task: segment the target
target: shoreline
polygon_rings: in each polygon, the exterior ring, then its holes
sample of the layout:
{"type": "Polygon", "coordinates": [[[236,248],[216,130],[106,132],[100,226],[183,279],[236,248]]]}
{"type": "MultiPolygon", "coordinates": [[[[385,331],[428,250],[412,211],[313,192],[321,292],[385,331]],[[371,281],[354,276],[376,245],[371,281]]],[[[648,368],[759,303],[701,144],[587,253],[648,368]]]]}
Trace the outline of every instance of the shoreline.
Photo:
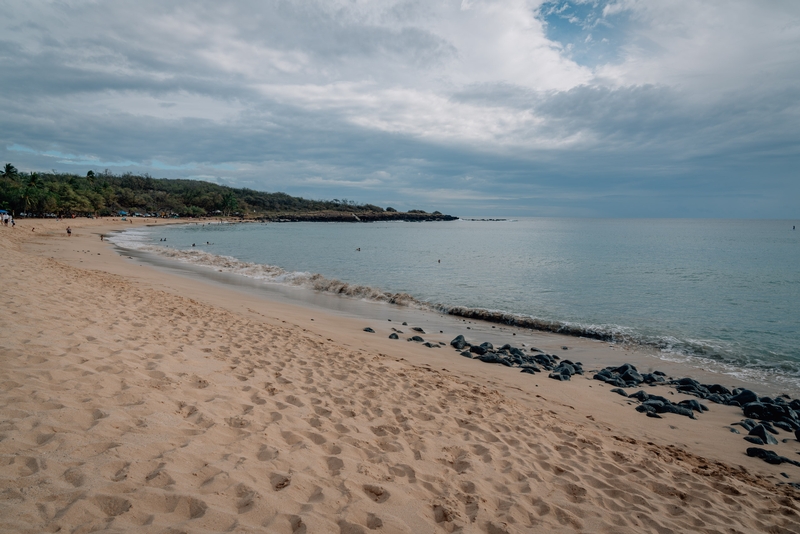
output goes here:
{"type": "MultiPolygon", "coordinates": [[[[734,407],[713,404],[695,420],[668,413],[660,421],[635,412],[635,402],[610,392],[611,387],[584,374],[565,383],[458,356],[450,346],[436,349],[405,341],[412,325],[425,329],[425,340],[446,343],[469,327],[470,342],[513,335],[515,341],[582,362],[584,369],[643,356],[602,342],[477,323],[446,324],[434,313],[387,308],[369,321],[345,311],[329,312],[206,280],[172,274],[119,255],[97,236],[125,224],[75,219],[64,222],[20,220],[15,229],[1,229],[2,277],[8,300],[0,324],[11,335],[3,341],[2,438],[0,525],[9,530],[27,531],[91,524],[154,531],[179,524],[196,531],[215,531],[239,521],[240,528],[295,532],[304,524],[312,531],[360,531],[409,532],[440,529],[465,532],[600,531],[653,531],[657,528],[696,529],[698,521],[723,528],[735,516],[744,531],[790,531],[797,525],[797,490],[777,483],[800,482],[800,466],[769,464],[743,454],[748,445],[729,425],[744,418],[734,407]],[[387,339],[394,327],[405,331],[400,341],[387,339]],[[648,519],[642,513],[637,495],[648,501],[648,519]],[[68,223],[74,226],[72,238],[61,234],[68,223]]],[[[769,447],[784,456],[800,459],[796,441],[769,447]]],[[[677,399],[693,399],[663,385],[644,388],[677,399]]],[[[670,365],[659,359],[655,366],[671,374],[670,365]]]]}
{"type": "MultiPolygon", "coordinates": [[[[692,354],[664,351],[656,339],[637,340],[627,335],[583,325],[538,318],[505,311],[432,303],[418,300],[415,296],[403,293],[393,293],[377,288],[326,278],[324,274],[313,274],[312,280],[299,283],[273,282],[262,277],[274,276],[274,269],[284,274],[295,274],[271,265],[254,264],[236,259],[230,265],[228,256],[219,256],[198,247],[197,252],[204,256],[199,259],[185,255],[196,252],[172,248],[157,251],[119,246],[123,255],[133,255],[149,264],[166,269],[176,274],[185,274],[234,286],[247,286],[256,291],[264,290],[265,298],[286,297],[285,301],[301,305],[314,305],[330,311],[351,311],[353,316],[366,319],[377,313],[390,320],[392,313],[360,303],[365,300],[380,304],[397,313],[425,314],[451,317],[453,321],[444,321],[444,326],[452,331],[464,323],[496,327],[513,335],[529,332],[550,333],[564,338],[557,347],[573,344],[576,339],[591,340],[612,344],[629,352],[635,365],[653,369],[666,370],[683,377],[701,378],[705,381],[721,383],[728,387],[746,387],[757,391],[763,395],[787,395],[800,398],[800,386],[795,379],[783,378],[775,367],[756,368],[742,367],[724,360],[692,354]],[[251,274],[251,268],[268,268],[267,274],[257,271],[251,274]],[[220,264],[211,264],[217,260],[225,260],[220,264]],[[207,254],[212,260],[203,259],[207,254]]],[[[501,346],[514,340],[500,341],[489,333],[492,339],[481,339],[501,346]]],[[[200,224],[192,221],[185,224],[200,224]]]]}

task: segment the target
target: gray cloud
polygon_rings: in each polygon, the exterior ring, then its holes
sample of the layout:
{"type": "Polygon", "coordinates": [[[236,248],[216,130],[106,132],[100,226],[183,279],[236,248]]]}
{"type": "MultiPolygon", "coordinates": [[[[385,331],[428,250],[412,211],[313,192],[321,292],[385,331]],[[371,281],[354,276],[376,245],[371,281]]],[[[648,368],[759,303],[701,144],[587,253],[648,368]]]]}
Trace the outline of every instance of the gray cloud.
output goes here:
{"type": "Polygon", "coordinates": [[[617,216],[715,216],[792,217],[800,192],[796,172],[800,157],[800,71],[786,68],[799,63],[800,33],[794,5],[783,5],[784,29],[772,36],[776,13],[752,18],[748,10],[703,6],[731,26],[712,34],[704,22],[693,22],[693,6],[681,3],[683,11],[628,2],[608,4],[630,12],[622,60],[590,70],[575,64],[547,39],[536,17],[538,3],[519,0],[501,8],[491,3],[411,2],[240,2],[230,5],[214,2],[0,3],[8,15],[0,24],[0,152],[22,169],[62,169],[79,172],[99,167],[171,177],[192,177],[316,198],[335,197],[409,208],[445,209],[462,214],[617,216]],[[686,43],[716,35],[721,43],[742,27],[754,39],[748,52],[731,51],[749,62],[740,65],[714,46],[704,64],[702,48],[687,56],[686,43]],[[654,45],[646,50],[635,43],[649,28],[654,45]],[[772,55],[756,62],[752,51],[771,50],[772,55]],[[668,25],[656,17],[672,17],[673,41],[668,25]]]}

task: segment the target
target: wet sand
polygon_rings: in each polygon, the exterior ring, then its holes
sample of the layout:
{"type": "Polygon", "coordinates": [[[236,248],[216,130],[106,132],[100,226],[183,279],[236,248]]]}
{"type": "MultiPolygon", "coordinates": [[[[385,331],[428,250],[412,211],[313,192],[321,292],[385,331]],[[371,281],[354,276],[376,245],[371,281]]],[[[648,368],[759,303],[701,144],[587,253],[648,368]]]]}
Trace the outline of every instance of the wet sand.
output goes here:
{"type": "MultiPolygon", "coordinates": [[[[612,388],[588,375],[565,382],[464,358],[449,347],[433,349],[405,341],[411,325],[424,328],[426,340],[447,342],[460,333],[472,341],[523,343],[582,362],[587,370],[627,362],[680,375],[682,367],[600,342],[462,321],[433,314],[380,306],[369,320],[345,309],[333,312],[245,287],[169,272],[117,253],[99,234],[147,223],[76,219],[65,221],[19,220],[15,229],[0,228],[0,275],[4,307],[0,320],[0,529],[10,532],[100,531],[173,532],[576,532],[797,532],[799,491],[778,482],[800,482],[800,466],[767,464],[743,453],[750,444],[730,431],[730,424],[743,418],[740,409],[712,404],[695,420],[671,414],[655,420],[633,410],[636,402],[607,391],[612,388]],[[392,327],[405,331],[400,340],[387,339],[392,327]]],[[[799,461],[800,444],[792,439],[769,448],[799,461]]],[[[646,391],[679,399],[688,398],[663,385],[646,391]]]]}

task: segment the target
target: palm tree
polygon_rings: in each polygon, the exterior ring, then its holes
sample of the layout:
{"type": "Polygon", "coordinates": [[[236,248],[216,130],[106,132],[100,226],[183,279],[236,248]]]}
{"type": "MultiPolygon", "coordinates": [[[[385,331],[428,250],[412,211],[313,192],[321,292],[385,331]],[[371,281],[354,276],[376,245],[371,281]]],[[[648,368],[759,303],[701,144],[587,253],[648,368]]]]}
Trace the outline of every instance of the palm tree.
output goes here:
{"type": "Polygon", "coordinates": [[[1,170],[0,172],[3,176],[10,177],[15,176],[18,174],[18,170],[10,163],[6,163],[2,172],[1,170]]]}

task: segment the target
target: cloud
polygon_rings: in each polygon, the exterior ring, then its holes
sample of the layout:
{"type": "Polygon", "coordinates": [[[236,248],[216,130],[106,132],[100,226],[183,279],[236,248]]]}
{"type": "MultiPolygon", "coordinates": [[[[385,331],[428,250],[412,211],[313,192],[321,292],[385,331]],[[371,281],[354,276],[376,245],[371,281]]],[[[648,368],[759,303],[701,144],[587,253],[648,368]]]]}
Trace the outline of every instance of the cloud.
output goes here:
{"type": "Polygon", "coordinates": [[[800,4],[780,1],[767,7],[747,1],[511,1],[507,2],[386,0],[370,1],[145,2],[33,2],[6,4],[0,26],[0,145],[4,158],[23,169],[75,168],[82,165],[173,177],[190,177],[317,198],[349,196],[360,201],[456,212],[628,216],[645,214],[671,216],[792,216],[800,186],[795,178],[800,148],[800,4]]]}

